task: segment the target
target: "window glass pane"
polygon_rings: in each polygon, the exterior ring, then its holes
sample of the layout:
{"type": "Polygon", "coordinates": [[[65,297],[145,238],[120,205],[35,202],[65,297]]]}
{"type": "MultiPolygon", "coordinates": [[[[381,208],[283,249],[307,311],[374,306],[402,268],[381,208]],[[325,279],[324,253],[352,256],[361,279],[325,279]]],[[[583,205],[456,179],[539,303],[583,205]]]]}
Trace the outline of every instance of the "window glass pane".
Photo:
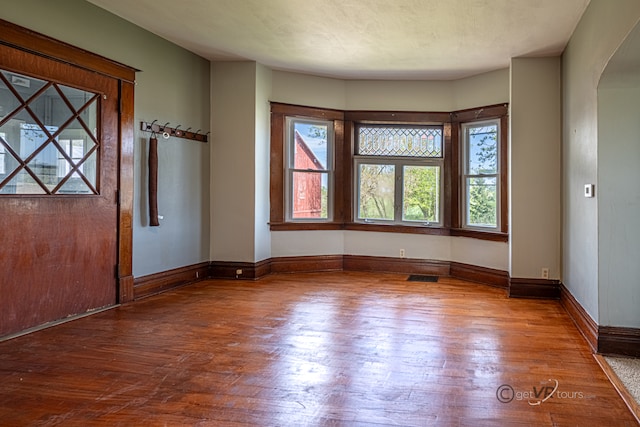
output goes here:
{"type": "Polygon", "coordinates": [[[4,116],[11,116],[0,127],[4,152],[0,169],[0,194],[53,194],[57,192],[98,194],[97,188],[99,141],[98,137],[99,95],[74,88],[0,70],[0,119],[4,116]],[[74,165],[81,165],[71,174],[74,165]],[[65,179],[62,187],[57,187],[65,179]],[[63,186],[67,191],[60,191],[63,186]],[[60,150],[56,145],[57,140],[60,150]]]}
{"type": "Polygon", "coordinates": [[[419,157],[438,158],[442,157],[442,127],[412,126],[409,127],[405,126],[360,126],[358,129],[358,154],[362,155],[383,156],[414,157],[419,157]]]}
{"type": "Polygon", "coordinates": [[[485,177],[481,178],[475,177],[468,177],[466,181],[467,207],[467,226],[497,227],[497,178],[493,177],[485,177]]]}
{"type": "Polygon", "coordinates": [[[327,173],[319,172],[292,172],[292,219],[328,219],[328,177],[327,173]]]}
{"type": "Polygon", "coordinates": [[[25,169],[21,169],[17,174],[13,176],[11,180],[0,188],[0,194],[40,194],[38,195],[46,194],[46,191],[29,175],[25,169]]]}
{"type": "Polygon", "coordinates": [[[497,150],[498,128],[496,124],[488,124],[490,125],[474,126],[468,127],[468,149],[467,160],[468,174],[472,175],[491,174],[497,173],[497,150]]]}
{"type": "Polygon", "coordinates": [[[0,70],[0,74],[5,78],[0,82],[0,93],[2,93],[3,102],[6,99],[8,103],[8,108],[3,111],[7,114],[19,106],[15,97],[8,89],[9,86],[15,90],[23,101],[26,101],[47,84],[45,81],[35,78],[4,70],[0,70]],[[3,83],[6,78],[7,83],[3,83]]]}
{"type": "Polygon", "coordinates": [[[293,169],[320,170],[327,170],[328,162],[328,145],[327,136],[328,126],[321,124],[313,124],[298,122],[294,122],[294,138],[295,140],[293,154],[293,169]]]}
{"type": "Polygon", "coordinates": [[[360,164],[358,170],[359,187],[358,196],[358,219],[375,219],[394,220],[394,215],[395,169],[394,165],[370,164],[360,164]]]}
{"type": "Polygon", "coordinates": [[[440,198],[440,168],[437,166],[403,166],[403,208],[402,213],[404,221],[439,222],[440,198]]]}

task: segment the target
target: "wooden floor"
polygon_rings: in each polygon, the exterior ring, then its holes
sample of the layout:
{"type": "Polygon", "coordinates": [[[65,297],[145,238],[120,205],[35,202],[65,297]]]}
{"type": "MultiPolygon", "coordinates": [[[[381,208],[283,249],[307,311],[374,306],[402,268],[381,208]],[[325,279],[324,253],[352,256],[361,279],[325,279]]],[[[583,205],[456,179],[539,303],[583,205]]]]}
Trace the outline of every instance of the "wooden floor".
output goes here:
{"type": "Polygon", "coordinates": [[[222,280],[206,281],[11,340],[0,343],[0,426],[42,425],[81,426],[99,425],[144,426],[399,426],[634,426],[638,425],[594,359],[588,347],[558,302],[508,299],[504,290],[441,277],[438,283],[407,282],[405,275],[340,272],[306,274],[274,275],[255,282],[222,280]]]}

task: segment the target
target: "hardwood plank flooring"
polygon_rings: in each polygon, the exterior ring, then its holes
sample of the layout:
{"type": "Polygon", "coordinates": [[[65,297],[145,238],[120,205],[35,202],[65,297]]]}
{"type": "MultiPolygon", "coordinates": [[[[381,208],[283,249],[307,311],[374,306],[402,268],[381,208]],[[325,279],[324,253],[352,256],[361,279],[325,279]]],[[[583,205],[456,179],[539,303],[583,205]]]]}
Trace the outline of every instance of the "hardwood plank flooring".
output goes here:
{"type": "Polygon", "coordinates": [[[98,425],[121,426],[399,426],[637,426],[636,421],[592,356],[589,348],[558,301],[508,299],[504,290],[447,278],[431,283],[407,282],[407,275],[339,272],[273,275],[257,281],[209,280],[0,343],[0,426],[85,426],[98,425]]]}

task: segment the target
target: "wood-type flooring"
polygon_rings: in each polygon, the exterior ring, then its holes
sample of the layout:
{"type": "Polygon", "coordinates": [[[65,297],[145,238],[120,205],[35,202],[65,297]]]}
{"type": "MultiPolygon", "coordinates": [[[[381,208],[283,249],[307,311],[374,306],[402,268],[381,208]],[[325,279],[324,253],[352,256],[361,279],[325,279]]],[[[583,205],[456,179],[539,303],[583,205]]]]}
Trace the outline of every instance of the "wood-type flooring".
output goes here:
{"type": "Polygon", "coordinates": [[[638,424],[592,356],[590,349],[558,301],[508,299],[504,290],[449,278],[440,278],[437,283],[408,282],[406,275],[349,272],[272,275],[257,281],[207,280],[0,343],[0,425],[5,426],[529,426],[634,426],[638,424]]]}

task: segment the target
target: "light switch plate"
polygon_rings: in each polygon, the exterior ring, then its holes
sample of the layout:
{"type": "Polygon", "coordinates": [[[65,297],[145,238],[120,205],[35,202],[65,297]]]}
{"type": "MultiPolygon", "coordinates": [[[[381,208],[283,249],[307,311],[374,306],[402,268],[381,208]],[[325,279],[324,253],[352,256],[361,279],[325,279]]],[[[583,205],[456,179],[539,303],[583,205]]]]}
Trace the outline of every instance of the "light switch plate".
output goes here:
{"type": "Polygon", "coordinates": [[[594,196],[594,184],[585,184],[584,189],[584,197],[589,198],[593,198],[594,196]]]}

